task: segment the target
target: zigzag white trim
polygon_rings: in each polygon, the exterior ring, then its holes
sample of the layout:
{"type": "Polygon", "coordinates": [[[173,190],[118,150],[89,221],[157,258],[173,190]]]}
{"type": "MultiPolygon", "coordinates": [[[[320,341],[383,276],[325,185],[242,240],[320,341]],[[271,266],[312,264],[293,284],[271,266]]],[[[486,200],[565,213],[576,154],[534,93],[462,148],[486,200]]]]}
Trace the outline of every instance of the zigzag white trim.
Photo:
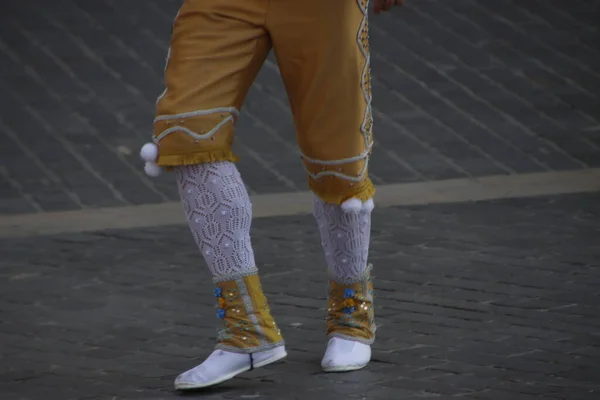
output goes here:
{"type": "Polygon", "coordinates": [[[370,65],[370,55],[368,50],[364,45],[361,38],[361,35],[364,29],[368,29],[368,10],[369,0],[357,0],[358,6],[363,14],[363,18],[360,25],[357,35],[357,43],[361,52],[365,59],[365,63],[361,77],[361,88],[366,103],[366,107],[361,129],[365,142],[366,149],[372,147],[372,143],[369,143],[369,138],[372,130],[372,126],[367,131],[367,124],[370,118],[372,121],[372,95],[368,92],[369,83],[367,80],[369,79],[370,65]]]}
{"type": "Polygon", "coordinates": [[[159,121],[179,120],[192,117],[220,113],[228,113],[232,114],[225,118],[211,129],[209,132],[203,133],[198,133],[193,131],[186,127],[179,125],[172,126],[162,132],[153,139],[156,144],[165,137],[174,132],[182,132],[187,134],[197,140],[203,140],[210,139],[222,127],[229,122],[234,123],[236,117],[238,117],[240,113],[235,107],[216,107],[218,108],[203,110],[198,110],[184,113],[168,115],[163,115],[157,116],[154,120],[155,123],[159,121]]]}
{"type": "Polygon", "coordinates": [[[238,117],[240,113],[238,109],[234,107],[217,107],[217,108],[202,110],[197,110],[178,114],[164,115],[157,116],[154,120],[154,122],[165,120],[179,119],[186,118],[203,115],[208,115],[216,113],[230,113],[238,117]]]}
{"type": "Polygon", "coordinates": [[[348,158],[335,160],[322,160],[311,158],[303,154],[300,156],[304,159],[314,164],[327,165],[339,165],[352,162],[359,161],[365,158],[367,158],[372,147],[372,145],[360,154],[360,155],[348,158]]]}
{"type": "Polygon", "coordinates": [[[315,180],[325,176],[333,176],[341,178],[349,181],[356,182],[360,182],[365,176],[367,172],[368,168],[369,161],[369,157],[365,157],[365,164],[358,176],[352,176],[336,171],[321,171],[315,174],[314,174],[307,170],[308,175],[315,180]]]}

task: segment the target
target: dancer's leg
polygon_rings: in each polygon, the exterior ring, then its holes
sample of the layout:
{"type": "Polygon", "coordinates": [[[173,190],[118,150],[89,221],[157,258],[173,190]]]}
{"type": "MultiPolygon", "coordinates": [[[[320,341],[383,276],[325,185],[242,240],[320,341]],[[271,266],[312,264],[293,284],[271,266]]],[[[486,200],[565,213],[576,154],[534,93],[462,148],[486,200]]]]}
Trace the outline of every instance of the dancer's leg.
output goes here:
{"type": "Polygon", "coordinates": [[[370,239],[372,200],[363,203],[354,199],[340,205],[326,203],[317,198],[314,203],[314,213],[320,232],[330,277],[327,333],[330,339],[322,364],[325,371],[348,371],[363,368],[370,360],[371,353],[370,345],[374,340],[376,327],[374,319],[373,300],[373,289],[368,261],[370,239]]]}
{"type": "Polygon", "coordinates": [[[210,386],[231,378],[241,372],[270,363],[285,356],[282,337],[271,316],[257,273],[250,238],[251,207],[246,190],[238,172],[232,162],[237,159],[230,150],[233,139],[233,126],[247,92],[270,48],[270,39],[263,25],[268,3],[261,0],[235,0],[227,2],[216,0],[187,1],[183,5],[175,21],[165,76],[166,89],[157,102],[157,114],[154,125],[154,144],[143,146],[142,157],[147,160],[146,171],[155,175],[159,167],[176,170],[182,201],[190,227],[214,279],[218,318],[223,322],[216,349],[205,362],[179,376],[175,382],[176,389],[190,389],[210,386]]]}
{"type": "Polygon", "coordinates": [[[217,349],[205,362],[179,376],[175,382],[177,389],[187,389],[205,387],[221,382],[245,371],[279,360],[286,355],[282,336],[270,313],[269,308],[261,287],[250,238],[250,230],[252,218],[252,208],[248,194],[238,171],[233,163],[224,161],[176,167],[177,180],[184,209],[190,228],[215,282],[215,294],[218,304],[217,317],[224,321],[224,327],[219,333],[217,349]]]}
{"type": "Polygon", "coordinates": [[[375,328],[372,305],[373,301],[369,268],[367,264],[370,218],[374,188],[368,176],[368,162],[372,146],[372,125],[367,6],[369,0],[341,1],[306,0],[302,1],[282,1],[273,3],[266,25],[270,31],[283,78],[288,92],[297,129],[297,135],[309,181],[309,186],[318,198],[315,204],[315,215],[320,226],[330,272],[329,312],[327,330],[330,340],[323,363],[325,370],[347,370],[361,368],[370,360],[370,344],[374,338],[375,328]]]}

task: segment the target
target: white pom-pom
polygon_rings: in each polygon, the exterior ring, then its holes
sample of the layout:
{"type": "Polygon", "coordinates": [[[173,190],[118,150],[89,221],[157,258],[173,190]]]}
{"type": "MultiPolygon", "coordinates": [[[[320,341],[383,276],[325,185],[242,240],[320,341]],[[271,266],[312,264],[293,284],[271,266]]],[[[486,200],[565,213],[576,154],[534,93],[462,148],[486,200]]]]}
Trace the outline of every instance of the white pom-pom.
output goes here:
{"type": "Polygon", "coordinates": [[[344,212],[351,212],[356,213],[360,212],[363,206],[362,202],[358,199],[356,198],[352,198],[348,200],[347,200],[341,204],[341,207],[344,212]]]}
{"type": "Polygon", "coordinates": [[[158,165],[152,162],[146,162],[144,168],[144,170],[147,175],[151,177],[157,177],[161,174],[162,170],[158,165]]]}
{"type": "Polygon", "coordinates": [[[375,207],[373,199],[371,198],[363,203],[362,207],[362,211],[364,212],[371,213],[375,207]]]}
{"type": "Polygon", "coordinates": [[[144,161],[149,162],[154,162],[157,160],[158,154],[158,150],[157,146],[153,143],[147,143],[141,148],[140,152],[140,156],[144,161]]]}

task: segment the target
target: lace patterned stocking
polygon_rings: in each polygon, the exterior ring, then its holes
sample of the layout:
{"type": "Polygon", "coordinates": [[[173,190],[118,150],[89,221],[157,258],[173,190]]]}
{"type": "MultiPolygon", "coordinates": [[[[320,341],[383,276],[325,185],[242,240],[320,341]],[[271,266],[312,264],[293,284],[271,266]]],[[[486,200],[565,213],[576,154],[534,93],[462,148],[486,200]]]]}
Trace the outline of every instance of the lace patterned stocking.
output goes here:
{"type": "Polygon", "coordinates": [[[338,205],[326,203],[317,198],[315,199],[313,212],[320,230],[322,242],[329,271],[332,278],[340,283],[351,282],[363,275],[367,268],[371,225],[371,208],[363,207],[358,210],[345,211],[338,205]]]}
{"type": "Polygon", "coordinates": [[[230,162],[215,162],[177,167],[176,172],[180,195],[186,217],[193,235],[214,278],[254,272],[256,269],[254,255],[250,238],[250,230],[252,218],[252,208],[246,188],[235,165],[230,162]]]}

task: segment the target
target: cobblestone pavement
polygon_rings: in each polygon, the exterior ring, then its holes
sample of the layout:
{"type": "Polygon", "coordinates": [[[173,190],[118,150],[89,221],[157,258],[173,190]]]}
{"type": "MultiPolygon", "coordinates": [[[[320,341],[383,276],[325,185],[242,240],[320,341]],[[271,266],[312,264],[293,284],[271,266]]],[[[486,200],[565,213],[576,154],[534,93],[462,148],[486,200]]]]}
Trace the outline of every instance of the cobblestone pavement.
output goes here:
{"type": "MultiPolygon", "coordinates": [[[[600,397],[600,272],[600,193],[464,204],[378,209],[374,214],[372,257],[375,267],[376,299],[379,330],[372,363],[366,370],[345,374],[323,374],[318,364],[324,348],[325,271],[319,242],[311,215],[256,220],[253,233],[265,290],[290,348],[287,361],[245,374],[214,390],[190,395],[202,399],[421,399],[425,398],[595,400],[600,397]]],[[[212,348],[217,324],[208,274],[185,226],[116,231],[4,240],[0,281],[1,398],[15,400],[124,399],[176,399],[171,384],[177,373],[198,363],[212,348]]]]}
{"type": "MultiPolygon", "coordinates": [[[[389,15],[373,16],[371,33],[375,116],[377,142],[372,166],[373,178],[377,184],[554,170],[571,170],[600,165],[600,74],[597,67],[600,61],[599,4],[598,0],[453,0],[412,0],[389,15]]],[[[149,139],[155,98],[162,90],[162,73],[170,28],[180,1],[172,0],[27,0],[3,0],[0,16],[0,141],[0,214],[163,202],[176,196],[171,176],[152,181],[143,176],[137,154],[139,146],[149,139]]],[[[252,193],[266,193],[305,190],[305,179],[297,154],[287,101],[274,59],[270,58],[248,97],[235,146],[242,159],[240,166],[252,193]]]]}

